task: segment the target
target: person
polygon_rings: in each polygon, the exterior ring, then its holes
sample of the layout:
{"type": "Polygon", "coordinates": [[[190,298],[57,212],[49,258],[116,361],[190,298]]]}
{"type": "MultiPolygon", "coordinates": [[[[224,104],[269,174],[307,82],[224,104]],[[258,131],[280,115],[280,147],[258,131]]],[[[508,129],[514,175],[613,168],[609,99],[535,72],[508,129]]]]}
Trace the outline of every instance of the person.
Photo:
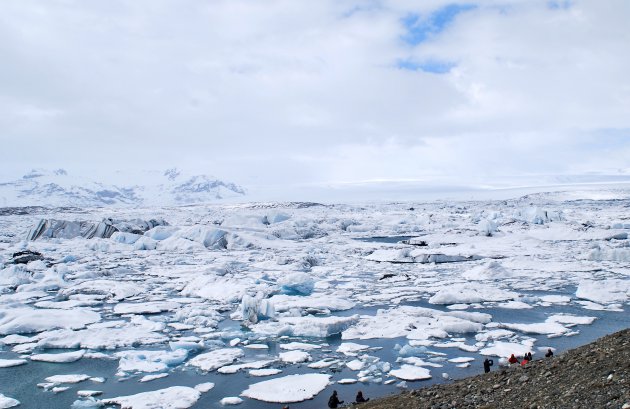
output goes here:
{"type": "Polygon", "coordinates": [[[483,363],[485,373],[489,373],[490,371],[490,367],[493,366],[493,360],[486,358],[483,363]]]}
{"type": "Polygon", "coordinates": [[[527,354],[526,353],[523,359],[520,363],[521,366],[525,366],[529,361],[527,358],[527,354]]]}
{"type": "Polygon", "coordinates": [[[337,392],[338,391],[334,390],[332,395],[329,399],[328,403],[328,407],[332,409],[337,408],[339,404],[345,403],[343,402],[345,401],[340,401],[338,397],[337,392]]]}
{"type": "Polygon", "coordinates": [[[532,361],[533,359],[532,354],[531,352],[527,352],[526,357],[526,358],[528,361],[532,361]]]}
{"type": "Polygon", "coordinates": [[[552,355],[554,355],[552,350],[550,347],[545,355],[545,357],[549,358],[554,356],[552,355]]]}
{"type": "Polygon", "coordinates": [[[509,357],[508,361],[510,364],[520,363],[520,361],[516,358],[514,354],[511,354],[510,359],[509,357]]]}
{"type": "Polygon", "coordinates": [[[369,401],[369,398],[364,398],[362,391],[358,391],[355,399],[356,403],[361,403],[369,401]]]}

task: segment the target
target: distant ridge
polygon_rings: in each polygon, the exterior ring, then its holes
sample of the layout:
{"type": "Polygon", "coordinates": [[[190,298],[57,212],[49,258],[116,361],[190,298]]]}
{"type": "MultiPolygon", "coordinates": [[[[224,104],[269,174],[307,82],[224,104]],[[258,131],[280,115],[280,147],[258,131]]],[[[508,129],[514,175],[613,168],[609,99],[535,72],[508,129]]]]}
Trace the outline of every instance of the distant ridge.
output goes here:
{"type": "Polygon", "coordinates": [[[48,207],[69,206],[86,207],[164,205],[176,205],[211,202],[229,198],[240,197],[246,194],[245,189],[235,183],[227,182],[211,176],[203,175],[186,175],[175,167],[160,173],[150,173],[149,181],[142,184],[130,185],[110,184],[83,176],[75,176],[63,169],[50,170],[34,169],[14,181],[0,181],[0,207],[23,206],[44,206],[48,207]]]}

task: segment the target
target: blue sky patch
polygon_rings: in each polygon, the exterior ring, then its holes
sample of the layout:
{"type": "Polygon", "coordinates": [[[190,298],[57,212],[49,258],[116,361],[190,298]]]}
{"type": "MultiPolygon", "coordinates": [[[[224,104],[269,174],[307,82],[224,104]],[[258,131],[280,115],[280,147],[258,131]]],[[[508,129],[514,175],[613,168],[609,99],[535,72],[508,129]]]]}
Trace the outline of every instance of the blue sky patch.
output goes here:
{"type": "Polygon", "coordinates": [[[403,41],[411,45],[416,45],[443,31],[455,18],[459,14],[476,8],[476,6],[471,4],[451,4],[437,10],[429,15],[410,14],[403,18],[402,22],[407,30],[406,34],[402,36],[403,41]]]}
{"type": "Polygon", "coordinates": [[[438,74],[444,74],[449,72],[456,64],[451,62],[432,60],[428,60],[420,62],[413,61],[409,59],[402,60],[398,60],[396,64],[397,68],[405,70],[414,71],[421,71],[429,73],[438,74]]]}
{"type": "Polygon", "coordinates": [[[571,0],[551,0],[547,2],[548,9],[549,8],[555,10],[566,10],[572,7],[573,1],[571,0]]]}

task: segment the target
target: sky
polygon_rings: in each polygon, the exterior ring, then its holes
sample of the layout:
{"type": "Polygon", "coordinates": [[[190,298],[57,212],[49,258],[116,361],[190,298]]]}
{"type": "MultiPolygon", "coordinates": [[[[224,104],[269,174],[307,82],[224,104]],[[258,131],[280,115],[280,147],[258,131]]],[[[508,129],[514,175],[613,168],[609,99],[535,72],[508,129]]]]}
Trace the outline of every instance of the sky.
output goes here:
{"type": "Polygon", "coordinates": [[[280,189],[314,186],[345,186],[368,183],[421,183],[469,185],[518,185],[544,175],[630,175],[630,2],[624,0],[558,1],[492,0],[462,3],[433,0],[304,0],[91,0],[2,0],[0,4],[0,177],[22,175],[32,168],[65,168],[69,173],[107,176],[116,172],[131,181],[144,171],[177,167],[193,173],[208,174],[249,187],[274,186],[280,189]]]}

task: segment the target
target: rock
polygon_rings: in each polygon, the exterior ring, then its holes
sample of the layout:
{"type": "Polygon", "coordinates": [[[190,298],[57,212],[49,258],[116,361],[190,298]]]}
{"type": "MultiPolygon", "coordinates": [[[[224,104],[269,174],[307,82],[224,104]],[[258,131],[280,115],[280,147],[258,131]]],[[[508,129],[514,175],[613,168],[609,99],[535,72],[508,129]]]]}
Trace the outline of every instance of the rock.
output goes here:
{"type": "Polygon", "coordinates": [[[523,383],[528,381],[529,379],[529,377],[525,375],[524,375],[519,378],[519,382],[523,383]]]}
{"type": "Polygon", "coordinates": [[[12,255],[12,264],[27,264],[32,261],[43,260],[44,258],[42,254],[38,252],[29,250],[25,250],[23,251],[17,252],[12,255]]]}

